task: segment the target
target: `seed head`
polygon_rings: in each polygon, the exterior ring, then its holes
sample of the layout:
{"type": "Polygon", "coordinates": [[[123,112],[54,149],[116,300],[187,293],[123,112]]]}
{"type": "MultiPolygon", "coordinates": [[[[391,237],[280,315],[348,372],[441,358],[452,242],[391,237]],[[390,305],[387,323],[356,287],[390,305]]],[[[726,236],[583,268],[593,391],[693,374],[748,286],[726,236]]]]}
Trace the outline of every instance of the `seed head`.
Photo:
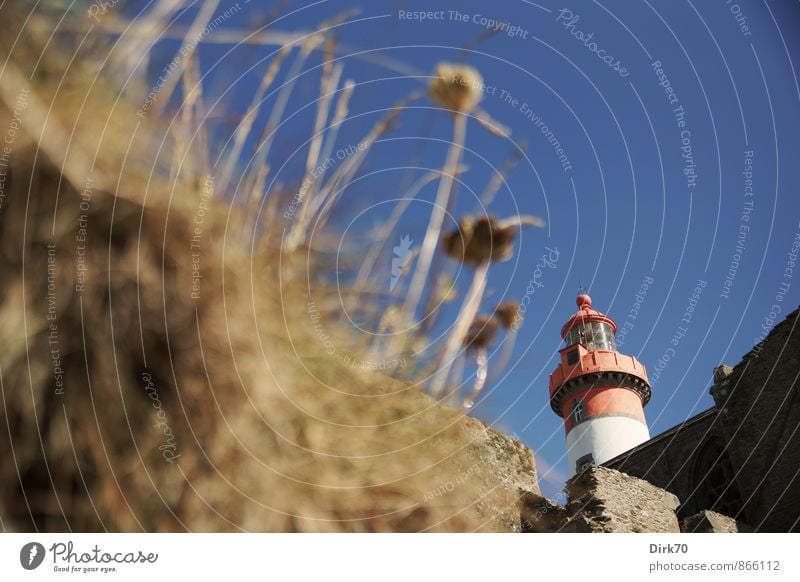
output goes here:
{"type": "Polygon", "coordinates": [[[497,306],[495,310],[495,317],[506,330],[510,329],[516,320],[520,317],[519,306],[516,302],[510,301],[506,301],[497,306]]]}
{"type": "Polygon", "coordinates": [[[475,318],[470,326],[467,334],[464,339],[463,347],[474,350],[486,348],[493,340],[499,327],[496,319],[486,315],[480,315],[475,318]]]}
{"type": "Polygon", "coordinates": [[[483,216],[478,218],[466,217],[459,220],[458,228],[444,236],[443,243],[443,249],[446,254],[453,259],[467,264],[471,266],[477,266],[488,261],[504,261],[509,259],[513,253],[513,242],[516,235],[516,228],[512,226],[502,226],[494,216],[483,216]]]}
{"type": "Polygon", "coordinates": [[[481,75],[474,68],[464,65],[458,65],[446,63],[441,63],[436,66],[435,77],[429,85],[429,96],[437,104],[452,111],[463,113],[470,113],[481,100],[484,83],[481,75]]]}

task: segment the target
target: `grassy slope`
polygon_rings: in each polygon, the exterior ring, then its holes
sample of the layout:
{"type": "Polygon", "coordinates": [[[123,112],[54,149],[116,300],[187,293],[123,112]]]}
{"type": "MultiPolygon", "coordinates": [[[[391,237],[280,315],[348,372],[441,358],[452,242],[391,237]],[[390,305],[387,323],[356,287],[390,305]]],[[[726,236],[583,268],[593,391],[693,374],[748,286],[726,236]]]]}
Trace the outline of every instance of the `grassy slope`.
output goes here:
{"type": "Polygon", "coordinates": [[[10,127],[15,95],[23,84],[30,89],[11,159],[13,174],[0,215],[0,330],[2,396],[0,450],[2,487],[0,514],[9,529],[80,530],[437,531],[512,530],[518,526],[518,489],[538,491],[531,453],[522,446],[376,372],[352,368],[327,355],[310,321],[305,303],[304,256],[280,257],[269,229],[253,250],[234,241],[240,213],[213,198],[203,220],[200,253],[202,278],[199,298],[192,298],[192,240],[201,196],[201,185],[170,180],[166,161],[179,145],[169,141],[160,158],[159,145],[168,134],[164,124],[137,118],[134,105],[108,99],[115,93],[77,66],[69,70],[46,60],[28,85],[30,57],[17,51],[1,80],[4,86],[0,128],[10,127]],[[52,368],[55,348],[64,372],[63,394],[58,393],[52,368]],[[79,250],[86,253],[86,286],[77,293],[79,250]],[[86,230],[85,250],[80,239],[82,225],[86,230]]]}

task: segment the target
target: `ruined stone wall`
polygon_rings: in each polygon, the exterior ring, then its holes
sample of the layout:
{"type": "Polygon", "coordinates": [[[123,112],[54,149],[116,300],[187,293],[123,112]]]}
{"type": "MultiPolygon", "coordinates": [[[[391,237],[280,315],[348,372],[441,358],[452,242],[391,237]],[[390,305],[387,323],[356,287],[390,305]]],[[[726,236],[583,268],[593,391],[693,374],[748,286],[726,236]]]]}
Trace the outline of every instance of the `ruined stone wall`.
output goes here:
{"type": "Polygon", "coordinates": [[[537,495],[523,496],[522,531],[533,532],[595,533],[671,533],[680,531],[676,511],[679,503],[676,496],[645,481],[606,467],[595,466],[572,478],[566,485],[568,500],[567,506],[559,506],[537,495]]]}
{"type": "Polygon", "coordinates": [[[716,401],[714,409],[698,415],[627,453],[607,462],[607,466],[644,479],[677,495],[683,501],[677,514],[684,518],[706,509],[722,511],[757,531],[800,531],[800,370],[800,310],[796,310],[779,324],[734,367],[722,366],[715,371],[715,383],[710,392],[716,401]]]}
{"type": "Polygon", "coordinates": [[[692,418],[652,440],[606,463],[606,466],[645,480],[676,495],[682,502],[678,512],[681,517],[688,517],[705,508],[697,496],[697,485],[694,481],[696,461],[701,446],[707,439],[715,434],[715,413],[710,409],[692,418]]]}
{"type": "Polygon", "coordinates": [[[645,532],[658,533],[679,532],[679,524],[675,511],[679,504],[676,496],[645,481],[606,467],[592,467],[568,481],[566,489],[569,500],[567,509],[570,519],[563,531],[576,532],[613,532],[630,533],[645,532]]]}
{"type": "Polygon", "coordinates": [[[745,533],[750,530],[732,518],[712,511],[704,510],[696,514],[680,521],[681,533],[745,533]]]}
{"type": "Polygon", "coordinates": [[[743,359],[724,380],[716,385],[712,392],[720,413],[720,430],[728,448],[743,506],[739,519],[749,524],[757,531],[800,531],[800,402],[798,381],[800,370],[800,310],[795,310],[743,359]]]}

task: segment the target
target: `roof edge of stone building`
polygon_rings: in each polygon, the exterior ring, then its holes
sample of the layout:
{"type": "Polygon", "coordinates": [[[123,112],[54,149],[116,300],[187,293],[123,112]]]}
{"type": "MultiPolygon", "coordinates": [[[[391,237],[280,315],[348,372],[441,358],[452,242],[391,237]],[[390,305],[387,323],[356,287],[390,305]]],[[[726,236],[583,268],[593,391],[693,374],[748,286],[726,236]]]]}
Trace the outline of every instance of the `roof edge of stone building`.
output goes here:
{"type": "Polygon", "coordinates": [[[789,320],[800,318],[800,305],[793,310],[794,311],[789,312],[783,320],[773,326],[768,333],[749,350],[734,367],[735,370],[744,364],[750,359],[759,355],[763,350],[763,346],[769,342],[770,338],[780,332],[782,328],[789,325],[789,320]]]}
{"type": "MultiPolygon", "coordinates": [[[[714,399],[716,408],[722,408],[733,389],[739,384],[740,379],[750,364],[765,353],[771,353],[770,347],[772,342],[784,332],[786,328],[790,326],[795,327],[800,319],[800,306],[786,315],[784,319],[776,324],[754,345],[726,375],[725,379],[717,383],[716,379],[709,392],[714,399]]],[[[791,335],[792,329],[787,332],[791,335]]]]}

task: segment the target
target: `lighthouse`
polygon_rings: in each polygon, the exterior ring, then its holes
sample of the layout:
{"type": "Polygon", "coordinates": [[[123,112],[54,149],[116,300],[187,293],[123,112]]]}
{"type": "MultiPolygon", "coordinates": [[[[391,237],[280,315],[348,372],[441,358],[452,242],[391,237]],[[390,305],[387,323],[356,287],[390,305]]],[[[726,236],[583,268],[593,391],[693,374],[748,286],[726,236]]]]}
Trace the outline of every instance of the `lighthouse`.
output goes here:
{"type": "Polygon", "coordinates": [[[549,390],[551,407],[564,421],[571,474],[581,473],[588,466],[602,463],[650,439],[643,408],[650,398],[650,386],[645,368],[635,357],[617,352],[615,337],[617,326],[613,319],[592,308],[592,299],[586,294],[580,294],[576,300],[578,310],[567,321],[560,332],[567,346],[560,350],[560,363],[550,376],[549,390]]]}

